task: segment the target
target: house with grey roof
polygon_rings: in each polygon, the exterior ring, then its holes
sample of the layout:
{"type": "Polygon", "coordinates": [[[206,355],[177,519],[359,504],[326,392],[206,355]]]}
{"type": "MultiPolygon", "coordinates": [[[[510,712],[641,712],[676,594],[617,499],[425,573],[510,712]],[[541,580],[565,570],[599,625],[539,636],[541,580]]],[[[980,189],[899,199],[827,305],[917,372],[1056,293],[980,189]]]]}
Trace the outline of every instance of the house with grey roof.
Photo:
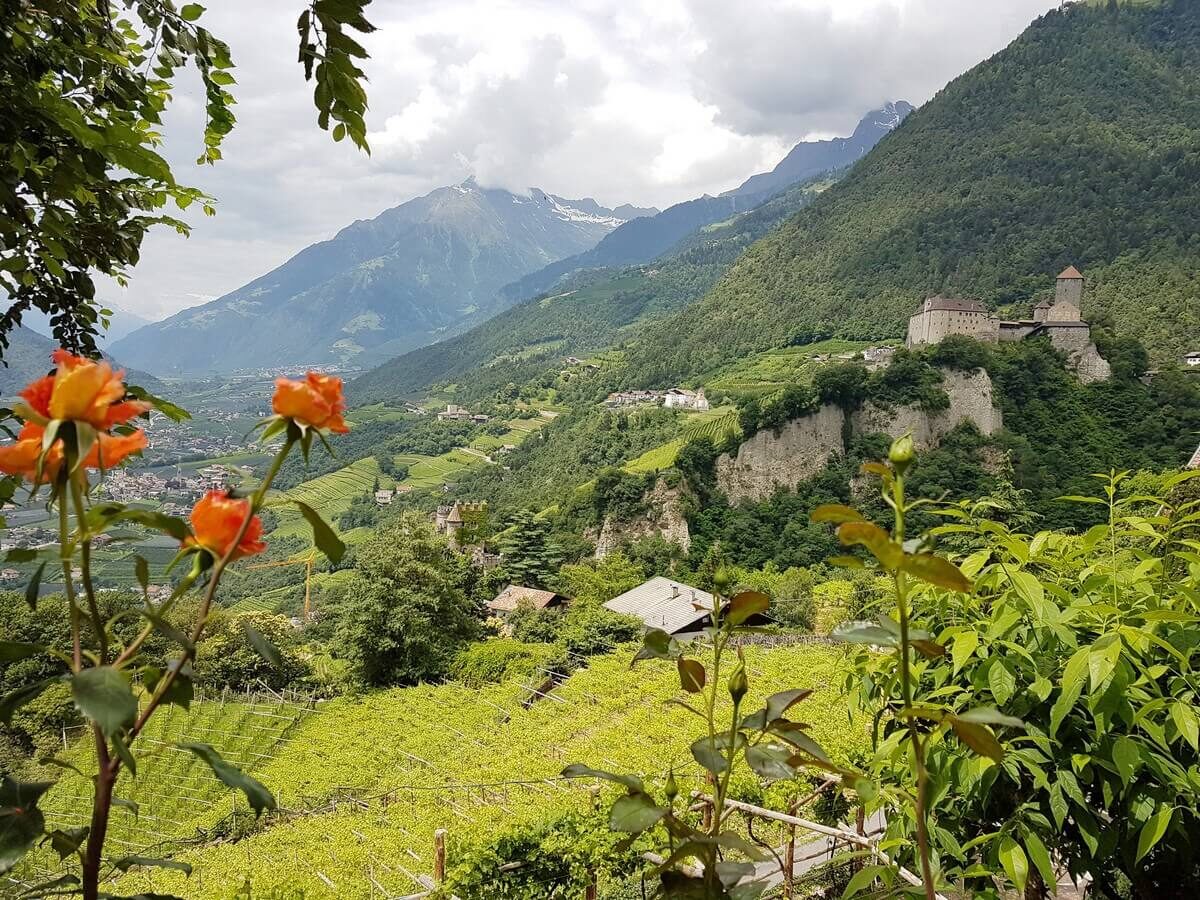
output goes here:
{"type": "Polygon", "coordinates": [[[641,619],[647,629],[658,629],[673,635],[695,634],[710,623],[714,599],[711,593],[662,576],[652,579],[606,602],[604,607],[614,612],[635,616],[641,619]]]}

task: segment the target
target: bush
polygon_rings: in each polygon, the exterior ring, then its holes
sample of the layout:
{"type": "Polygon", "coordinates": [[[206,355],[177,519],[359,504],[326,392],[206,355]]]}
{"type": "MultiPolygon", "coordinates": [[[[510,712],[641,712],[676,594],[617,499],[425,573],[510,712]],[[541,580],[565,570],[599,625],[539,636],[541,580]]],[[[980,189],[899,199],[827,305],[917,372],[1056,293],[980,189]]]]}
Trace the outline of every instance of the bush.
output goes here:
{"type": "Polygon", "coordinates": [[[982,343],[964,335],[951,335],[929,350],[928,359],[931,364],[938,367],[966,371],[988,367],[991,357],[988,347],[982,343]]]}
{"type": "Polygon", "coordinates": [[[855,363],[844,363],[839,365],[822,367],[814,376],[813,386],[820,403],[836,405],[847,412],[853,412],[860,408],[868,393],[867,387],[869,374],[865,366],[855,363]]]}
{"type": "Polygon", "coordinates": [[[310,669],[297,653],[297,632],[288,619],[282,616],[263,612],[248,612],[210,617],[205,638],[201,641],[195,669],[197,679],[215,688],[228,687],[234,691],[252,690],[265,686],[273,690],[280,690],[307,676],[310,669]],[[257,631],[279,650],[280,664],[274,665],[266,661],[251,643],[246,630],[247,626],[257,631]]]}
{"type": "Polygon", "coordinates": [[[531,644],[508,638],[497,638],[471,645],[459,652],[450,668],[450,675],[471,688],[515,678],[524,678],[540,670],[565,671],[566,659],[561,649],[546,643],[531,644]]]}

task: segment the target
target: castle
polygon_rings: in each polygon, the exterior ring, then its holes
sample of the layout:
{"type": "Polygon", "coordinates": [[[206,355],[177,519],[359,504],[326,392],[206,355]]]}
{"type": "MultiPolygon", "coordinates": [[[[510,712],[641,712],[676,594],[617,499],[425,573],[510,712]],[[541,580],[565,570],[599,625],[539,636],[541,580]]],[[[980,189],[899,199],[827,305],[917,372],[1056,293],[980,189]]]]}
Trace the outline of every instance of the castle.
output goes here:
{"type": "Polygon", "coordinates": [[[926,344],[935,344],[952,335],[963,335],[987,343],[1017,341],[1041,335],[1048,336],[1053,346],[1067,355],[1069,365],[1084,382],[1103,380],[1111,375],[1108,363],[1100,356],[1091,339],[1089,324],[1082,319],[1081,308],[1084,290],[1084,276],[1072,265],[1058,276],[1054,301],[1042,301],[1034,308],[1032,320],[1003,320],[991,314],[982,301],[935,296],[926,299],[909,321],[906,345],[910,347],[926,344]]]}

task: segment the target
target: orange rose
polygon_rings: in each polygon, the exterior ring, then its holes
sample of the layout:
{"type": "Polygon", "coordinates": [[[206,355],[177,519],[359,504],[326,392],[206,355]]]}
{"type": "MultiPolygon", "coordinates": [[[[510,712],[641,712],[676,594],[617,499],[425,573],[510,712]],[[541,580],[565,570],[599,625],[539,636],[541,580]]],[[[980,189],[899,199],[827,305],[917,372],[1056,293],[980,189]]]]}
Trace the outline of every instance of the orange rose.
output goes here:
{"type": "Polygon", "coordinates": [[[125,401],[124,371],[115,372],[107,361],[98,362],[73,355],[60,348],[51,355],[57,369],[54,375],[36,379],[19,394],[27,403],[26,410],[17,410],[29,419],[59,419],[83,421],[102,431],[122,423],[151,408],[150,404],[139,401],[125,401]]]}
{"type": "MultiPolygon", "coordinates": [[[[0,446],[0,472],[11,475],[18,475],[34,483],[36,479],[38,459],[42,452],[44,427],[28,421],[22,428],[15,443],[0,446]]],[[[54,442],[43,460],[40,483],[47,483],[55,480],[64,460],[61,440],[54,442]]]]}
{"type": "Polygon", "coordinates": [[[84,465],[89,468],[98,469],[112,469],[128,456],[149,446],[145,432],[139,429],[127,435],[110,435],[106,433],[100,433],[97,440],[85,458],[84,465]]]}
{"type": "MultiPolygon", "coordinates": [[[[233,545],[251,506],[249,499],[231,497],[227,490],[213,490],[205,494],[195,505],[191,514],[193,536],[184,541],[184,547],[199,547],[206,550],[215,557],[222,558],[233,545]]],[[[262,533],[262,522],[258,516],[253,516],[233,555],[234,559],[261,553],[266,549],[266,543],[260,540],[262,533]]]]}
{"type": "Polygon", "coordinates": [[[341,379],[309,371],[304,381],[280,378],[276,380],[276,389],[272,401],[273,411],[280,416],[317,429],[346,434],[349,430],[343,418],[345,407],[341,379]]]}

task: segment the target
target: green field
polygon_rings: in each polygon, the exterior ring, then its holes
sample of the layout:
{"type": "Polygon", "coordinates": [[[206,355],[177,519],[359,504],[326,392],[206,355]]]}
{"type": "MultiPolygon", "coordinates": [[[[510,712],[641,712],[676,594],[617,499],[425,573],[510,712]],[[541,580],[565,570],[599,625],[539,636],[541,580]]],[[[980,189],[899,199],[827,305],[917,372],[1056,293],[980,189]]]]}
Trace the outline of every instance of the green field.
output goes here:
{"type": "Polygon", "coordinates": [[[272,533],[276,536],[295,536],[308,539],[311,533],[297,509],[286,501],[297,500],[311,506],[336,528],[337,519],[349,508],[354,498],[370,491],[377,480],[382,488],[393,487],[392,479],[382,474],[375,457],[367,457],[335,471],[304,482],[281,494],[273,495],[268,504],[279,516],[279,527],[272,533]]]}
{"type": "MultiPolygon", "coordinates": [[[[313,808],[337,798],[359,798],[366,806],[344,801],[334,809],[275,822],[235,843],[189,849],[175,855],[196,868],[190,879],[163,870],[139,869],[118,880],[116,893],[166,892],[194,898],[228,898],[249,877],[257,895],[303,889],[305,898],[395,896],[417,890],[416,875],[430,873],[433,830],[448,828],[451,868],[467,847],[493,844],[500,835],[522,825],[548,821],[590,802],[587,785],[557,780],[563,766],[575,760],[619,771],[636,771],[655,779],[672,763],[681,781],[700,785],[700,772],[686,748],[696,736],[697,720],[677,707],[663,705],[679,691],[674,667],[651,664],[629,672],[629,651],[594,659],[555,690],[553,697],[525,709],[520,702],[527,692],[515,682],[466,691],[458,684],[397,689],[331,701],[301,720],[254,771],[287,809],[313,808]],[[522,781],[486,789],[460,786],[522,781]]],[[[847,728],[845,707],[839,696],[841,651],[811,646],[746,651],[755,698],[791,686],[815,688],[816,694],[804,704],[803,715],[816,738],[841,759],[866,738],[847,728]]],[[[185,820],[184,829],[215,825],[230,812],[224,798],[202,816],[185,820]]],[[[148,795],[172,790],[148,771],[143,789],[148,795]]],[[[755,790],[753,780],[746,777],[742,790],[755,790]]]]}
{"type": "MultiPolygon", "coordinates": [[[[714,391],[739,394],[770,394],[792,383],[810,383],[814,373],[824,364],[813,359],[819,355],[856,354],[873,345],[868,342],[831,339],[808,345],[771,350],[752,355],[726,366],[707,382],[707,387],[714,391]]],[[[880,345],[894,342],[883,341],[880,345]]]]}

